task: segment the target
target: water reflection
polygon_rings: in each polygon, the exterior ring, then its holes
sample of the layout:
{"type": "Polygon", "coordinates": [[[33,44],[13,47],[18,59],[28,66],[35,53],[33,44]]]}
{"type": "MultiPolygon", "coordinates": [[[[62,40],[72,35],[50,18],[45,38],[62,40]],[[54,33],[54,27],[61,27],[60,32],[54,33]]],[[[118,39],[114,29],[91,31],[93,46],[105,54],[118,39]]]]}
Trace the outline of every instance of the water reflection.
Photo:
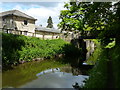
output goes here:
{"type": "Polygon", "coordinates": [[[60,69],[58,68],[54,68],[56,69],[49,69],[41,72],[35,75],[37,76],[42,75],[48,73],[60,72],[60,69]]]}
{"type": "Polygon", "coordinates": [[[82,82],[87,78],[89,77],[85,75],[79,75],[77,76],[72,73],[74,71],[70,71],[73,69],[70,67],[63,67],[61,68],[49,69],[41,72],[35,75],[38,76],[38,79],[37,79],[22,86],[21,88],[37,88],[35,87],[40,88],[73,88],[72,84],[73,85],[76,81],[79,85],[81,85],[85,84],[82,82]]]}
{"type": "Polygon", "coordinates": [[[49,69],[41,72],[35,75],[37,76],[50,73],[62,72],[71,73],[73,75],[78,75],[82,74],[80,70],[77,68],[76,69],[71,67],[60,67],[62,68],[49,69]]]}
{"type": "Polygon", "coordinates": [[[54,87],[59,88],[59,87],[64,88],[71,88],[74,83],[75,85],[75,82],[78,82],[79,84],[83,83],[82,81],[86,78],[88,78],[86,71],[89,69],[83,69],[81,66],[80,68],[72,67],[68,65],[63,65],[61,66],[58,62],[48,61],[44,61],[39,63],[37,62],[31,62],[23,64],[18,66],[12,70],[7,71],[2,74],[3,75],[2,80],[3,78],[2,86],[5,87],[12,87],[19,88],[26,87],[26,88],[28,87],[33,88],[31,87],[39,88],[37,87],[45,88],[49,87],[54,88],[54,87]],[[44,67],[48,68],[48,69],[48,70],[43,69],[44,67]],[[49,69],[51,66],[52,69],[49,69]],[[47,63],[47,67],[46,65],[47,63]]]}

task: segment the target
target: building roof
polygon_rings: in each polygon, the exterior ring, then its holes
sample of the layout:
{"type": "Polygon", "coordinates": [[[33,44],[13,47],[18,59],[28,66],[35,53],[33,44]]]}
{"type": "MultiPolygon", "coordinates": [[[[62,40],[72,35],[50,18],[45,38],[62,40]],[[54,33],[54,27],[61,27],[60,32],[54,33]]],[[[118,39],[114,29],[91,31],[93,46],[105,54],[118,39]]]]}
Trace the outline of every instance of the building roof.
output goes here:
{"type": "Polygon", "coordinates": [[[35,30],[45,32],[49,32],[56,33],[60,33],[60,30],[52,28],[48,28],[40,26],[36,26],[35,29],[35,30]]]}
{"type": "Polygon", "coordinates": [[[23,17],[30,19],[36,20],[38,20],[34,18],[18,10],[11,10],[9,11],[1,12],[0,15],[0,17],[12,15],[23,17]]]}

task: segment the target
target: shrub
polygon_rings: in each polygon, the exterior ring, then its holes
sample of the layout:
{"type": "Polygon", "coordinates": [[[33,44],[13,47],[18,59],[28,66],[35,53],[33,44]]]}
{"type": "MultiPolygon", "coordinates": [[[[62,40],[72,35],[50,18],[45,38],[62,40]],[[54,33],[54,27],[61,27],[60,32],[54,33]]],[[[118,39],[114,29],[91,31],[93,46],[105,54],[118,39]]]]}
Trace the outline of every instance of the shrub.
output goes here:
{"type": "Polygon", "coordinates": [[[35,58],[50,57],[50,58],[57,54],[64,53],[62,48],[65,46],[63,45],[70,44],[61,39],[49,40],[41,40],[40,38],[32,37],[27,37],[22,35],[18,35],[8,34],[3,33],[2,36],[2,54],[3,66],[6,65],[11,64],[9,65],[16,63],[20,60],[30,61],[35,58]]]}

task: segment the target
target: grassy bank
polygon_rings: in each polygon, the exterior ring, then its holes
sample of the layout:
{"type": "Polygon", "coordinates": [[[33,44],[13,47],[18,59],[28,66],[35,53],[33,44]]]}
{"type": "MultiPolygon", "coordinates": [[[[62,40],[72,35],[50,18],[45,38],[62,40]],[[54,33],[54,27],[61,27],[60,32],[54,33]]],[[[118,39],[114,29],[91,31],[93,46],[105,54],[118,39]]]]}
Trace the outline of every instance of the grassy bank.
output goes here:
{"type": "Polygon", "coordinates": [[[75,48],[76,47],[70,44],[71,43],[65,42],[65,41],[61,39],[47,40],[41,40],[40,38],[32,37],[28,37],[21,35],[5,34],[6,33],[2,34],[2,60],[3,66],[16,64],[20,61],[24,60],[25,61],[32,61],[32,59],[37,58],[49,58],[49,59],[56,55],[63,54],[65,54],[67,56],[75,56],[80,54],[79,49],[75,48]],[[77,53],[74,53],[75,52],[77,53]]]}

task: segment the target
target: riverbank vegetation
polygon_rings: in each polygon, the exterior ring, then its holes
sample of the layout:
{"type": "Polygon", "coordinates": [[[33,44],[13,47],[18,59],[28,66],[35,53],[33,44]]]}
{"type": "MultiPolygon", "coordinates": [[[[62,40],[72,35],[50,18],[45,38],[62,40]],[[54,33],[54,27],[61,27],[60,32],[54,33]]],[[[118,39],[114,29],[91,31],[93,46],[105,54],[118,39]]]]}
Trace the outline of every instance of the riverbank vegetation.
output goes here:
{"type": "Polygon", "coordinates": [[[116,46],[111,50],[109,54],[111,58],[113,66],[113,77],[114,75],[113,79],[114,77],[114,82],[115,88],[120,88],[120,76],[119,78],[120,74],[120,69],[119,71],[120,67],[120,60],[119,62],[120,58],[120,46],[118,45],[116,46]]]}
{"type": "Polygon", "coordinates": [[[87,80],[85,85],[84,88],[104,88],[102,87],[107,88],[106,86],[107,82],[107,61],[108,59],[106,55],[107,52],[105,51],[100,51],[102,52],[98,54],[100,54],[98,58],[96,59],[95,63],[96,63],[94,67],[89,73],[90,76],[88,80],[87,80]]]}
{"type": "Polygon", "coordinates": [[[61,39],[49,40],[42,40],[39,38],[33,37],[29,37],[21,35],[17,35],[9,34],[2,33],[2,59],[3,67],[9,65],[13,65],[14,63],[14,65],[18,64],[18,63],[23,61],[26,62],[31,61],[36,58],[39,58],[40,60],[53,58],[54,57],[59,57],[61,53],[61,57],[63,55],[70,56],[68,57],[74,56],[74,57],[78,55],[79,55],[80,51],[81,50],[77,48],[71,44],[61,39]],[[75,52],[77,53],[74,53],[75,52]]]}
{"type": "Polygon", "coordinates": [[[84,62],[90,65],[96,65],[94,64],[98,61],[97,60],[99,57],[102,50],[101,47],[99,40],[100,39],[91,39],[91,41],[93,41],[95,45],[94,52],[93,51],[92,55],[84,62]]]}
{"type": "MultiPolygon", "coordinates": [[[[92,57],[89,58],[88,62],[92,61],[95,64],[93,69],[91,70],[89,75],[90,75],[89,79],[85,81],[85,86],[82,87],[85,88],[120,88],[120,69],[119,71],[120,65],[120,39],[120,24],[120,1],[113,4],[112,2],[73,2],[67,3],[63,6],[67,9],[60,12],[60,17],[61,21],[58,26],[63,30],[70,32],[68,31],[73,31],[74,33],[79,32],[84,36],[89,30],[90,35],[94,36],[95,38],[99,39],[99,43],[98,44],[97,40],[95,41],[98,45],[92,57]]],[[[3,65],[9,65],[16,64],[23,60],[27,61],[31,61],[35,58],[44,58],[49,59],[60,54],[65,55],[69,58],[72,57],[76,57],[80,54],[81,50],[79,47],[79,49],[75,47],[75,46],[60,39],[54,40],[42,40],[38,38],[33,37],[29,37],[18,35],[7,34],[3,34],[2,53],[3,65]]],[[[75,65],[79,63],[81,59],[79,59],[74,63],[75,65]]],[[[69,61],[65,61],[69,63],[71,62],[69,61]]]]}
{"type": "Polygon", "coordinates": [[[120,57],[120,53],[119,55],[120,51],[120,47],[116,45],[115,47],[108,49],[103,49],[100,54],[100,55],[97,60],[97,62],[95,66],[90,72],[90,78],[87,80],[85,85],[84,88],[108,88],[112,86],[108,86],[106,86],[110,84],[108,83],[112,83],[114,85],[111,85],[115,88],[120,88],[120,76],[119,78],[120,74],[120,69],[119,71],[120,65],[120,61],[119,63],[120,57]],[[109,64],[107,63],[111,62],[112,67],[109,67],[109,64]],[[110,78],[114,79],[112,80],[114,81],[109,82],[110,78]],[[112,71],[111,73],[107,71],[110,69],[112,71]],[[111,77],[112,75],[113,73],[113,77],[111,77]],[[109,49],[109,53],[108,51],[109,49]]]}
{"type": "Polygon", "coordinates": [[[73,30],[73,32],[76,32],[77,29],[81,34],[81,36],[95,36],[93,37],[99,39],[101,50],[95,55],[95,52],[94,55],[96,56],[95,58],[91,57],[96,60],[89,59],[95,62],[95,66],[94,67],[91,71],[90,74],[90,78],[87,80],[85,85],[84,88],[120,88],[120,77],[119,79],[120,71],[119,72],[120,64],[120,54],[119,56],[120,50],[119,46],[120,44],[120,24],[119,26],[120,20],[120,1],[116,1],[116,2],[112,3],[114,2],[70,2],[65,4],[64,7],[67,9],[61,11],[60,16],[61,21],[58,26],[63,30],[65,30],[69,32],[71,30],[73,30]],[[90,33],[88,33],[86,35],[86,31],[90,33]],[[99,53],[99,57],[98,55],[99,53]]]}

